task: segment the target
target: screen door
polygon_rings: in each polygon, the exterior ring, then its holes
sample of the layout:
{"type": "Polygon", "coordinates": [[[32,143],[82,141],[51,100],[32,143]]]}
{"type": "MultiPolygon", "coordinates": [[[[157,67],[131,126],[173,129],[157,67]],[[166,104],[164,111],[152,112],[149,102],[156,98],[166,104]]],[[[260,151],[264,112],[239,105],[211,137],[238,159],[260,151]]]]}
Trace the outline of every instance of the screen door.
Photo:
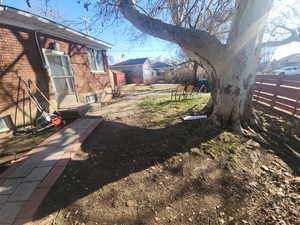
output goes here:
{"type": "Polygon", "coordinates": [[[49,54],[47,55],[46,55],[50,71],[50,74],[52,78],[54,85],[57,98],[58,107],[63,108],[63,107],[74,106],[77,104],[77,97],[75,92],[74,83],[74,79],[72,71],[70,65],[69,57],[66,55],[59,55],[49,54]]]}

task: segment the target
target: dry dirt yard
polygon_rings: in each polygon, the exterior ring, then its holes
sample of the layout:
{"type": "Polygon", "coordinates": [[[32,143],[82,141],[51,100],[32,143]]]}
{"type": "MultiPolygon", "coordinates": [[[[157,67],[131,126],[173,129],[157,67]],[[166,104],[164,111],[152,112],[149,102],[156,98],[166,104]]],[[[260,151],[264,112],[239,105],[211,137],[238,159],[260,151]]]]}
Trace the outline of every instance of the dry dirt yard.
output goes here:
{"type": "Polygon", "coordinates": [[[285,225],[300,224],[300,146],[299,142],[300,132],[294,122],[271,114],[264,113],[257,109],[266,129],[259,138],[260,143],[243,137],[236,136],[228,132],[214,128],[207,120],[203,120],[184,122],[180,120],[180,116],[198,111],[208,99],[206,95],[196,97],[192,100],[172,103],[167,95],[140,94],[128,96],[122,100],[101,110],[105,121],[99,125],[83,146],[83,150],[89,153],[89,159],[81,161],[72,161],[50,192],[37,213],[35,224],[42,225],[153,225],[207,225],[268,224],[285,225]]]}
{"type": "Polygon", "coordinates": [[[46,130],[38,134],[33,135],[32,133],[28,132],[21,132],[14,135],[11,133],[4,133],[0,134],[0,173],[2,172],[10,166],[14,161],[15,160],[20,158],[29,151],[36,146],[46,139],[48,137],[55,133],[57,130],[56,128],[53,128],[46,130]]]}

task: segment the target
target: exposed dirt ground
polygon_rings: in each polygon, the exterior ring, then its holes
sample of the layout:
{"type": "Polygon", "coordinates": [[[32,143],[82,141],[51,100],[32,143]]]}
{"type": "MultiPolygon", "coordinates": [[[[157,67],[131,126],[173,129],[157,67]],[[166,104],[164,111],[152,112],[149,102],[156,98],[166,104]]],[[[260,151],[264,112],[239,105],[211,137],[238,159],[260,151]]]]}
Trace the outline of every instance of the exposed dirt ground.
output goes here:
{"type": "MultiPolygon", "coordinates": [[[[294,123],[270,114],[258,113],[263,120],[267,131],[262,133],[259,143],[212,127],[207,120],[183,122],[179,119],[197,102],[205,102],[206,96],[182,102],[170,102],[166,95],[153,97],[153,93],[130,96],[102,110],[105,121],[99,125],[83,146],[83,150],[90,154],[89,160],[72,162],[50,192],[36,216],[35,224],[72,225],[113,225],[172,224],[177,225],[192,224],[196,225],[243,224],[298,224],[300,219],[300,167],[300,158],[299,131],[294,123]]],[[[198,110],[201,105],[192,110],[198,110]]]]}
{"type": "Polygon", "coordinates": [[[0,173],[6,169],[10,164],[10,162],[17,159],[21,157],[27,152],[39,144],[48,137],[52,135],[53,133],[57,131],[57,129],[53,128],[52,128],[38,134],[33,135],[33,134],[29,132],[19,133],[15,135],[11,134],[3,133],[0,136],[0,173]]]}

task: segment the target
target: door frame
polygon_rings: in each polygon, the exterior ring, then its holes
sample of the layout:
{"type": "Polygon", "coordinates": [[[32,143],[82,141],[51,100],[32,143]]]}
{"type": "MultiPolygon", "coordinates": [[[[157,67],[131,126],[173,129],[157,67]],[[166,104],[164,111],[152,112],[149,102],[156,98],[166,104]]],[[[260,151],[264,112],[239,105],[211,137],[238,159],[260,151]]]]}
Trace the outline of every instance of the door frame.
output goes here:
{"type": "Polygon", "coordinates": [[[46,69],[50,78],[54,92],[55,92],[55,96],[57,104],[57,108],[60,108],[58,102],[58,93],[54,80],[53,76],[52,76],[50,67],[49,62],[47,56],[48,55],[65,56],[67,57],[69,64],[71,77],[73,78],[73,84],[74,94],[76,98],[77,104],[79,103],[78,99],[78,94],[76,89],[75,80],[73,69],[71,66],[71,61],[69,55],[68,55],[63,52],[55,50],[42,48],[42,50],[46,65],[46,69]]]}

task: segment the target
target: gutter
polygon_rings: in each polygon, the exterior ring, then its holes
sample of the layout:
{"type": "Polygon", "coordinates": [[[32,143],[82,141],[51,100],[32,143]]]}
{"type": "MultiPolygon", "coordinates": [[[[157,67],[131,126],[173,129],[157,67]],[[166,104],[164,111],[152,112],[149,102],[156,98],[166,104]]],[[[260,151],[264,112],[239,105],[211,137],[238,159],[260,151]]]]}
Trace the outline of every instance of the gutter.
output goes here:
{"type": "Polygon", "coordinates": [[[37,35],[38,31],[34,31],[34,36],[36,44],[41,60],[43,64],[43,68],[47,70],[47,72],[48,72],[45,58],[42,52],[41,47],[39,42],[38,37],[37,35]]]}
{"type": "MultiPolygon", "coordinates": [[[[69,32],[69,35],[75,34],[86,39],[86,41],[90,41],[106,47],[107,49],[112,48],[112,45],[108,43],[91,36],[83,33],[74,29],[58,23],[54,21],[44,17],[31,13],[27,11],[22,10],[12,7],[5,5],[0,4],[0,12],[3,11],[11,12],[16,14],[21,15],[28,18],[33,18],[42,23],[47,24],[51,24],[62,30],[69,32]]],[[[69,41],[73,41],[74,43],[74,39],[69,41]]]]}

